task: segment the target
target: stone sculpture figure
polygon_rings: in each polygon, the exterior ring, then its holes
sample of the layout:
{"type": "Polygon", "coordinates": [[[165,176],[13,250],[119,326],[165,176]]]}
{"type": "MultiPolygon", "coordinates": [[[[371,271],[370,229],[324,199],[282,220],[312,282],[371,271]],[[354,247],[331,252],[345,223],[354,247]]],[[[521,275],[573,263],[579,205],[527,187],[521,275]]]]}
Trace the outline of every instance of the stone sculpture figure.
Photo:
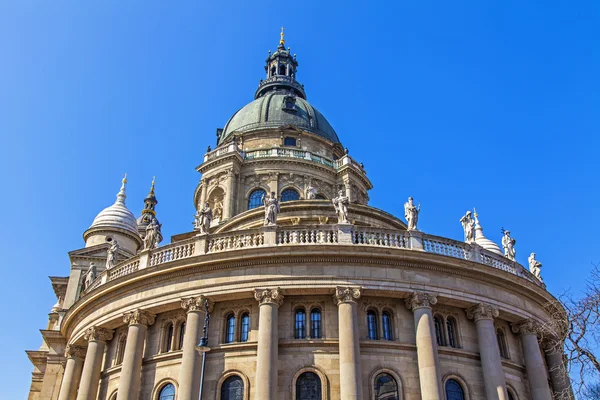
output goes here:
{"type": "Polygon", "coordinates": [[[262,201],[265,208],[265,216],[264,225],[267,226],[272,225],[276,225],[277,215],[280,211],[279,202],[276,197],[275,192],[271,192],[270,197],[266,198],[263,194],[262,201]]]}
{"type": "Polygon", "coordinates": [[[215,201],[213,215],[213,219],[218,219],[219,221],[222,217],[223,210],[223,206],[222,201],[215,201]]]}
{"type": "Polygon", "coordinates": [[[466,243],[473,243],[474,241],[474,233],[475,221],[472,217],[471,214],[472,215],[471,211],[467,211],[465,215],[460,219],[464,232],[464,239],[466,243]]]}
{"type": "Polygon", "coordinates": [[[200,231],[201,234],[205,234],[209,233],[210,226],[213,218],[213,214],[208,202],[205,202],[204,207],[200,210],[198,210],[195,216],[195,229],[200,231]]]}
{"type": "Polygon", "coordinates": [[[542,264],[537,260],[536,259],[536,253],[532,252],[529,257],[528,260],[530,272],[535,276],[541,281],[542,281],[541,274],[541,270],[542,264]]]}
{"type": "Polygon", "coordinates": [[[162,240],[162,236],[161,231],[162,224],[159,224],[157,218],[152,218],[151,222],[146,228],[146,234],[144,238],[144,250],[150,250],[156,248],[162,240]]]}
{"type": "Polygon", "coordinates": [[[85,279],[85,289],[89,288],[96,278],[97,277],[96,268],[94,262],[91,262],[87,271],[85,279]]]}
{"type": "Polygon", "coordinates": [[[335,197],[332,201],[336,212],[338,216],[338,223],[348,223],[348,212],[349,198],[345,195],[343,190],[339,190],[338,197],[335,197]]]}
{"type": "Polygon", "coordinates": [[[313,187],[311,183],[309,183],[306,189],[306,196],[305,198],[309,200],[316,199],[317,190],[313,187]]]}
{"type": "Polygon", "coordinates": [[[407,222],[407,230],[409,231],[413,230],[417,230],[418,216],[420,212],[420,205],[414,206],[412,197],[409,197],[407,202],[404,204],[405,214],[405,218],[407,222]]]}
{"type": "Polygon", "coordinates": [[[505,253],[505,257],[513,261],[515,261],[516,257],[516,251],[514,247],[515,243],[516,245],[516,240],[510,236],[510,231],[506,230],[502,239],[502,245],[505,253]]]}
{"type": "Polygon", "coordinates": [[[119,245],[117,241],[113,239],[111,242],[109,249],[107,251],[107,258],[106,269],[109,269],[113,267],[117,264],[118,260],[118,255],[119,245]]]}

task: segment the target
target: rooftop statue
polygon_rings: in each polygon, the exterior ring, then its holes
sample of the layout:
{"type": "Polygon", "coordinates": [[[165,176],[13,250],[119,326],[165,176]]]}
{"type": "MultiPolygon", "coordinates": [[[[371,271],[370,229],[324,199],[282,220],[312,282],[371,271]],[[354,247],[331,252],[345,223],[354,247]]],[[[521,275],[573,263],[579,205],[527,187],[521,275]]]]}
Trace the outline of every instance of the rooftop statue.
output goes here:
{"type": "Polygon", "coordinates": [[[306,190],[306,194],[305,198],[309,200],[316,199],[317,189],[313,187],[311,183],[310,182],[307,186],[306,190]]]}
{"type": "Polygon", "coordinates": [[[516,240],[510,236],[510,230],[506,230],[502,232],[504,235],[502,239],[502,244],[504,251],[506,259],[507,258],[513,261],[515,261],[516,255],[516,251],[514,248],[515,243],[516,245],[516,240]]]}
{"type": "Polygon", "coordinates": [[[335,210],[338,216],[338,223],[348,223],[348,212],[349,198],[345,195],[343,190],[339,190],[338,196],[332,200],[335,210]]]}
{"type": "Polygon", "coordinates": [[[265,226],[272,225],[276,225],[277,215],[280,211],[279,202],[276,197],[275,192],[271,192],[270,197],[266,198],[263,194],[262,201],[263,205],[264,203],[265,211],[265,217],[264,224],[265,226]]]}
{"type": "Polygon", "coordinates": [[[541,281],[542,281],[541,274],[541,270],[542,264],[535,258],[537,254],[532,252],[528,258],[529,268],[531,273],[541,281]]]}
{"type": "Polygon", "coordinates": [[[144,238],[144,250],[150,250],[158,247],[159,243],[163,240],[161,230],[162,224],[159,224],[157,219],[153,218],[149,225],[146,228],[146,234],[144,238]]]}
{"type": "Polygon", "coordinates": [[[474,237],[475,221],[472,217],[471,211],[467,211],[465,215],[460,219],[464,232],[464,241],[467,243],[474,243],[474,237]]]}
{"type": "Polygon", "coordinates": [[[96,268],[94,262],[91,262],[87,271],[85,279],[84,288],[85,289],[89,288],[96,278],[97,274],[96,272],[96,268]]]}
{"type": "Polygon", "coordinates": [[[412,197],[409,197],[407,202],[404,204],[405,214],[405,218],[407,222],[407,230],[409,231],[413,230],[417,230],[418,217],[420,212],[420,205],[414,206],[412,197]]]}
{"type": "Polygon", "coordinates": [[[195,216],[195,222],[194,226],[195,230],[199,230],[201,234],[205,234],[209,233],[210,226],[213,218],[213,214],[208,202],[205,202],[204,207],[200,210],[198,210],[195,216]]]}
{"type": "Polygon", "coordinates": [[[117,264],[118,260],[118,255],[119,245],[117,241],[113,239],[111,242],[109,249],[107,251],[107,258],[106,269],[109,269],[113,267],[117,264]]]}

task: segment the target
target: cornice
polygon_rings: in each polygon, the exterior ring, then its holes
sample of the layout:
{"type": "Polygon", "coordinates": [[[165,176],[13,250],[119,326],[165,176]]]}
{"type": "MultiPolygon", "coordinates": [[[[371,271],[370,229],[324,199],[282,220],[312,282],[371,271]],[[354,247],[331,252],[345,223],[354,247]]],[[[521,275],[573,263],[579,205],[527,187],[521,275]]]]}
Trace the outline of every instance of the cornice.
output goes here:
{"type": "Polygon", "coordinates": [[[236,160],[238,166],[242,164],[245,161],[238,152],[229,152],[228,153],[208,161],[204,162],[196,167],[196,171],[204,175],[206,172],[208,170],[223,164],[230,162],[235,165],[236,160]]]}

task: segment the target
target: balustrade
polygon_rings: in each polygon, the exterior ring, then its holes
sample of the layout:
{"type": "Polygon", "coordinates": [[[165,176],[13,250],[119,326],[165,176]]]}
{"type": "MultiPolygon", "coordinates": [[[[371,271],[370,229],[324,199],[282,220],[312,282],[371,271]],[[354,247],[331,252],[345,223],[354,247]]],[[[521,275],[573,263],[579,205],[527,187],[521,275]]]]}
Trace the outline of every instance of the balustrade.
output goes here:
{"type": "Polygon", "coordinates": [[[357,227],[352,230],[352,243],[362,245],[372,245],[388,247],[404,248],[408,248],[408,241],[405,233],[397,231],[391,231],[368,228],[361,228],[357,227]]]}
{"type": "Polygon", "coordinates": [[[257,247],[264,245],[264,233],[260,230],[251,230],[249,231],[237,232],[215,235],[211,237],[208,243],[208,253],[244,248],[257,247]]]}
{"type": "Polygon", "coordinates": [[[194,252],[194,243],[192,242],[183,243],[179,242],[152,251],[150,259],[150,266],[154,266],[158,264],[185,258],[192,256],[194,252]]]}
{"type": "Polygon", "coordinates": [[[318,228],[303,228],[299,227],[296,229],[290,229],[288,228],[277,231],[277,245],[292,244],[323,244],[336,243],[338,242],[337,231],[334,227],[318,228]]]}
{"type": "MultiPolygon", "coordinates": [[[[134,272],[138,270],[140,262],[138,257],[138,259],[128,262],[123,265],[117,266],[107,271],[107,280],[110,281],[115,279],[129,274],[134,272]]],[[[94,285],[96,282],[94,280],[94,285]]]]}
{"type": "Polygon", "coordinates": [[[470,259],[470,254],[469,245],[465,243],[453,241],[448,239],[431,236],[425,236],[423,239],[423,247],[426,252],[433,253],[456,258],[465,259],[470,259]]]}

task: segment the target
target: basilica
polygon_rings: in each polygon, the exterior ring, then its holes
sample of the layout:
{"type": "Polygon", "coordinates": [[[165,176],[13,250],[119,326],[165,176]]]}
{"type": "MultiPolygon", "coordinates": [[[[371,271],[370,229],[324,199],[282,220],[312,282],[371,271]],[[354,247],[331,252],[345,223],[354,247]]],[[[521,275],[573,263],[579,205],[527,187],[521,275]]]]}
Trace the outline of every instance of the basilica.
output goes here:
{"type": "Polygon", "coordinates": [[[420,205],[405,192],[404,215],[395,216],[369,205],[369,192],[373,186],[360,160],[355,160],[330,123],[308,100],[306,88],[298,81],[298,58],[286,47],[283,31],[276,51],[267,53],[265,72],[251,102],[240,109],[217,132],[217,142],[198,162],[199,183],[192,195],[196,213],[189,231],[164,239],[158,204],[160,193],[153,182],[146,199],[128,200],[124,177],[114,203],[100,212],[83,235],[84,247],[69,252],[70,267],[49,279],[57,299],[41,332],[42,347],[26,352],[34,368],[28,400],[421,400],[551,400],[554,393],[571,393],[560,346],[551,345],[553,334],[541,333],[550,317],[546,306],[554,300],[541,279],[540,264],[532,253],[526,268],[515,261],[515,241],[507,231],[500,245],[484,237],[485,216],[470,211],[455,220],[464,231],[464,240],[452,240],[419,230],[420,205]],[[142,211],[138,219],[128,207],[142,211]]]}

